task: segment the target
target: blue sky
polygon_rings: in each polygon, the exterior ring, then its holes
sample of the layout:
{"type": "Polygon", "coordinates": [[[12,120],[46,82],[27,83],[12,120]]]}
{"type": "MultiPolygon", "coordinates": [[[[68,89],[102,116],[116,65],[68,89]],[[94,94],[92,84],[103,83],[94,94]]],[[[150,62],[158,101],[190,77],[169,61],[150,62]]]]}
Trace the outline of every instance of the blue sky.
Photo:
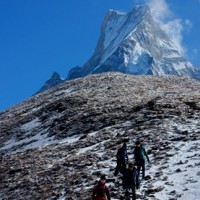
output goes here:
{"type": "Polygon", "coordinates": [[[73,67],[79,65],[83,65],[92,54],[99,36],[101,23],[106,13],[109,9],[116,9],[122,11],[130,11],[135,5],[148,2],[154,11],[155,18],[165,25],[172,35],[177,43],[191,62],[195,65],[200,66],[200,7],[200,0],[118,0],[16,0],[0,0],[0,101],[0,111],[1,111],[29,97],[36,92],[51,75],[55,71],[59,72],[63,77],[66,77],[68,70],[73,67]]]}

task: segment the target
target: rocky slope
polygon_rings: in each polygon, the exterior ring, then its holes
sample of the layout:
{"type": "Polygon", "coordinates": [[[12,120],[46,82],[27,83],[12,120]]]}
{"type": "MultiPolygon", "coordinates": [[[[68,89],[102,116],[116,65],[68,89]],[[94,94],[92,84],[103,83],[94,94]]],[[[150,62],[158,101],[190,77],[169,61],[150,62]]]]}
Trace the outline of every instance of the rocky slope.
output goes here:
{"type": "Polygon", "coordinates": [[[0,199],[65,199],[70,200],[90,199],[92,187],[102,172],[108,176],[108,182],[113,200],[123,199],[123,191],[120,177],[113,177],[113,171],[116,164],[115,155],[117,150],[123,141],[127,141],[130,160],[132,160],[132,153],[135,140],[139,138],[143,141],[150,156],[151,163],[147,167],[148,180],[141,182],[141,187],[137,192],[138,199],[166,200],[173,199],[199,199],[200,195],[199,189],[200,183],[199,179],[200,171],[200,124],[199,120],[200,108],[200,83],[193,80],[181,77],[141,76],[134,76],[117,73],[106,73],[108,74],[95,75],[67,82],[49,90],[39,94],[0,114],[0,199]]]}

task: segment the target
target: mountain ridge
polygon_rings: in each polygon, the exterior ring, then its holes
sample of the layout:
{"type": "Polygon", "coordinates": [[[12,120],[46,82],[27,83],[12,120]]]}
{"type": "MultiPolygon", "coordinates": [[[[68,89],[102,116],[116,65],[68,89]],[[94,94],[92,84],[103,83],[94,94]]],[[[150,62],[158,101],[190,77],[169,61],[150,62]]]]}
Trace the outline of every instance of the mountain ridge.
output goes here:
{"type": "Polygon", "coordinates": [[[55,72],[51,75],[51,76],[45,83],[35,94],[37,94],[49,89],[58,85],[64,82],[64,80],[60,75],[59,73],[55,72]]]}

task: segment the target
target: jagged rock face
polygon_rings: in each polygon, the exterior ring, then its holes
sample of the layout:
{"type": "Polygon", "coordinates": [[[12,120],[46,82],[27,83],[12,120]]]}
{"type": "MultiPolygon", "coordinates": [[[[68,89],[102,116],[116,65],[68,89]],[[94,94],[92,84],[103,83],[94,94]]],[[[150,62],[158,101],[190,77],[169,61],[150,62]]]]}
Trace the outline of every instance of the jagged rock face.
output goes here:
{"type": "Polygon", "coordinates": [[[150,179],[141,183],[141,188],[137,192],[138,199],[170,199],[183,198],[198,199],[200,182],[199,178],[200,124],[199,120],[200,108],[200,83],[187,78],[152,76],[134,76],[116,73],[106,73],[108,74],[95,75],[67,82],[45,92],[37,95],[0,114],[0,151],[1,155],[0,164],[0,198],[5,199],[67,199],[79,200],[83,198],[87,200],[91,199],[91,190],[100,173],[107,173],[112,198],[117,200],[123,197],[123,190],[121,186],[121,179],[113,177],[113,171],[116,164],[115,155],[124,140],[127,141],[129,160],[133,160],[134,141],[139,138],[143,141],[148,152],[152,164],[147,166],[147,173],[150,179]]]}
{"type": "Polygon", "coordinates": [[[44,86],[42,86],[40,90],[35,94],[37,94],[49,89],[58,85],[64,82],[64,79],[56,72],[54,72],[51,77],[50,79],[45,82],[44,86]]]}
{"type": "Polygon", "coordinates": [[[153,20],[150,10],[148,6],[137,6],[130,12],[126,14],[111,10],[108,13],[102,25],[100,37],[97,46],[93,55],[84,66],[73,68],[68,75],[68,79],[72,79],[86,76],[90,74],[95,74],[104,72],[117,71],[130,74],[142,75],[147,74],[165,75],[169,74],[174,75],[181,75],[190,76],[197,79],[200,79],[200,70],[192,66],[191,62],[187,62],[183,55],[178,50],[170,38],[161,27],[160,25],[153,20]]]}

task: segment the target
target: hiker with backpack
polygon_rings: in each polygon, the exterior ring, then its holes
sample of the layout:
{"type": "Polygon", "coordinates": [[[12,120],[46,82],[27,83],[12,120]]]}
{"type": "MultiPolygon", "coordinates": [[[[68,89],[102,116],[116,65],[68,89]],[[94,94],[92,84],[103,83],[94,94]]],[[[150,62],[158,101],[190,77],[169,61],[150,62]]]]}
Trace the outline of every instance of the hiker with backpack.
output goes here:
{"type": "Polygon", "coordinates": [[[137,170],[133,164],[131,163],[129,163],[128,168],[124,171],[123,176],[123,187],[125,190],[125,196],[128,197],[129,197],[129,192],[131,189],[132,196],[132,200],[136,200],[136,189],[139,189],[139,179],[137,170]]]}
{"type": "Polygon", "coordinates": [[[135,164],[137,166],[138,176],[140,175],[140,171],[142,167],[142,179],[145,179],[145,158],[146,156],[148,163],[149,161],[150,163],[149,158],[145,149],[140,142],[141,141],[136,141],[136,145],[134,150],[134,154],[135,164]]]}
{"type": "Polygon", "coordinates": [[[117,175],[120,170],[123,174],[123,172],[126,168],[126,162],[128,162],[128,157],[126,143],[124,143],[122,147],[118,149],[117,156],[117,164],[114,174],[116,177],[117,175]]]}
{"type": "Polygon", "coordinates": [[[106,184],[106,179],[105,175],[102,175],[99,182],[98,183],[93,189],[92,200],[111,200],[109,190],[106,185],[105,182],[106,184]]]}

